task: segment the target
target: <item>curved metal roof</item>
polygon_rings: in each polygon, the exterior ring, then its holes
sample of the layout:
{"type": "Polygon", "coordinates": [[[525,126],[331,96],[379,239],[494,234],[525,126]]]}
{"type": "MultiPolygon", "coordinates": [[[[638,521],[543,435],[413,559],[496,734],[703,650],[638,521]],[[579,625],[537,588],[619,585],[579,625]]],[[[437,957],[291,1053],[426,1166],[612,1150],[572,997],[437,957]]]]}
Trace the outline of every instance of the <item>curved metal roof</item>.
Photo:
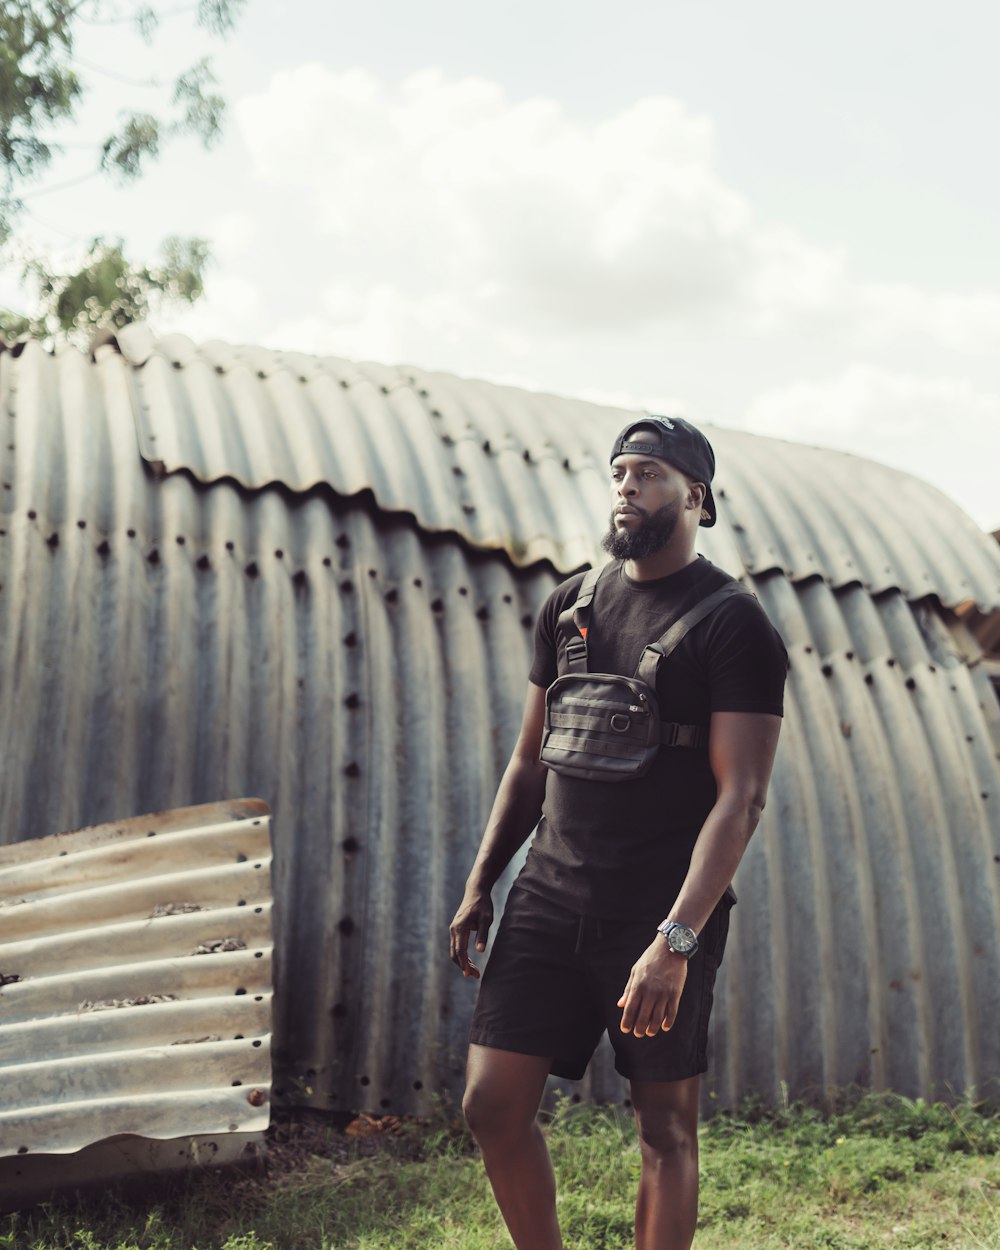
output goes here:
{"type": "MultiPolygon", "coordinates": [[[[620,426],[642,414],[411,368],[366,364],[210,342],[199,346],[177,334],[157,340],[143,327],[129,327],[113,341],[122,359],[98,349],[109,399],[131,406],[142,457],[159,472],[187,471],[204,483],[230,478],[251,490],[277,482],[298,494],[321,484],[348,498],[370,490],[380,510],[412,515],[423,530],[455,533],[477,548],[503,550],[518,567],[544,559],[565,573],[595,560],[594,520],[607,508],[607,452],[620,426]]],[[[897,588],[912,600],[932,593],[949,607],[972,598],[984,612],[1000,605],[1000,561],[995,544],[954,504],[921,480],[856,456],[715,427],[706,427],[717,451],[720,524],[706,534],[702,550],[721,567],[759,574],[778,569],[796,583],[818,575],[835,588],[857,581],[874,594],[897,588]]]]}

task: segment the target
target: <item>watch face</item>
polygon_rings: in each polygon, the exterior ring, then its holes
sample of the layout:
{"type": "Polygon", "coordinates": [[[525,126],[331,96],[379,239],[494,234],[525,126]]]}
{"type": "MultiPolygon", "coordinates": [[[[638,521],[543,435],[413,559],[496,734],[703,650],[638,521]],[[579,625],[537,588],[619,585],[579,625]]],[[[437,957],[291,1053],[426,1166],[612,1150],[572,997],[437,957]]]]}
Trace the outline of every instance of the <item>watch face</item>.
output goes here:
{"type": "Polygon", "coordinates": [[[668,941],[672,949],[678,953],[689,954],[697,947],[697,938],[693,931],[688,926],[678,925],[670,930],[668,941]]]}

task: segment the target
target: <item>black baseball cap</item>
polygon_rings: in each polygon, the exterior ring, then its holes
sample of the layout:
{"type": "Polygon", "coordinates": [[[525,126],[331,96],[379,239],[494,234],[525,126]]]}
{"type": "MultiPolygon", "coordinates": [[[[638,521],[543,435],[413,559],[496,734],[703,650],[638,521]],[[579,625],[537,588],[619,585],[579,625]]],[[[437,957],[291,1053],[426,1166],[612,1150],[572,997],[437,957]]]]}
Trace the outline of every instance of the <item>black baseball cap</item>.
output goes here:
{"type": "Polygon", "coordinates": [[[615,441],[610,458],[611,463],[621,454],[637,454],[651,456],[665,460],[694,480],[706,484],[706,494],[703,507],[710,519],[702,519],[700,524],[709,528],[716,523],[716,508],[710,484],[715,470],[715,459],[712,447],[702,432],[682,418],[653,416],[634,421],[624,428],[615,441]]]}

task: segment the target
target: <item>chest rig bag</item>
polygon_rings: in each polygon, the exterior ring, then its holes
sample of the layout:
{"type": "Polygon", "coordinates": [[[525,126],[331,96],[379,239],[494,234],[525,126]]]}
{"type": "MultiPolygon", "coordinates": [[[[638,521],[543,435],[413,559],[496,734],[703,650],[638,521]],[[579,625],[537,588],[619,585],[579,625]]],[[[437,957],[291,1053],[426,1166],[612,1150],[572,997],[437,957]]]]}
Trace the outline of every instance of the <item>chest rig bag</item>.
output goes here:
{"type": "Polygon", "coordinates": [[[566,653],[563,670],[547,691],[544,729],[540,758],[552,771],[571,777],[602,781],[626,781],[645,775],[662,745],[684,748],[706,747],[708,742],[708,727],[661,721],[656,690],[658,667],[693,627],[733,595],[753,593],[736,580],[707,595],[674,623],[654,642],[645,647],[633,677],[588,672],[587,635],[591,606],[602,569],[592,569],[585,575],[575,602],[558,616],[557,640],[562,639],[566,653]]]}

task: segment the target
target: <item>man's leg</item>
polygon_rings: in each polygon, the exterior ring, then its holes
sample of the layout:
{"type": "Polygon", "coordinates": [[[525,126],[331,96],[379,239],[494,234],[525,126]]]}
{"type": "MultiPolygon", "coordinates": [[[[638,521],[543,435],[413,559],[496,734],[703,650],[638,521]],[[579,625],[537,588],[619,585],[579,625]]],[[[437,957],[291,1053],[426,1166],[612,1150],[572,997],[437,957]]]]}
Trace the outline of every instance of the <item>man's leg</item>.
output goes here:
{"type": "Polygon", "coordinates": [[[466,1120],[481,1150],[485,1167],[497,1202],[517,1250],[563,1250],[555,1209],[555,1181],[549,1154],[536,1118],[551,1060],[473,1044],[469,1048],[466,1090],[463,1105],[466,1120]]]}
{"type": "Polygon", "coordinates": [[[642,1164],[636,1212],[636,1250],[689,1250],[696,1228],[698,1191],[698,1123],[700,1076],[669,1082],[631,1081],[631,1094],[639,1134],[642,1164]]]}

